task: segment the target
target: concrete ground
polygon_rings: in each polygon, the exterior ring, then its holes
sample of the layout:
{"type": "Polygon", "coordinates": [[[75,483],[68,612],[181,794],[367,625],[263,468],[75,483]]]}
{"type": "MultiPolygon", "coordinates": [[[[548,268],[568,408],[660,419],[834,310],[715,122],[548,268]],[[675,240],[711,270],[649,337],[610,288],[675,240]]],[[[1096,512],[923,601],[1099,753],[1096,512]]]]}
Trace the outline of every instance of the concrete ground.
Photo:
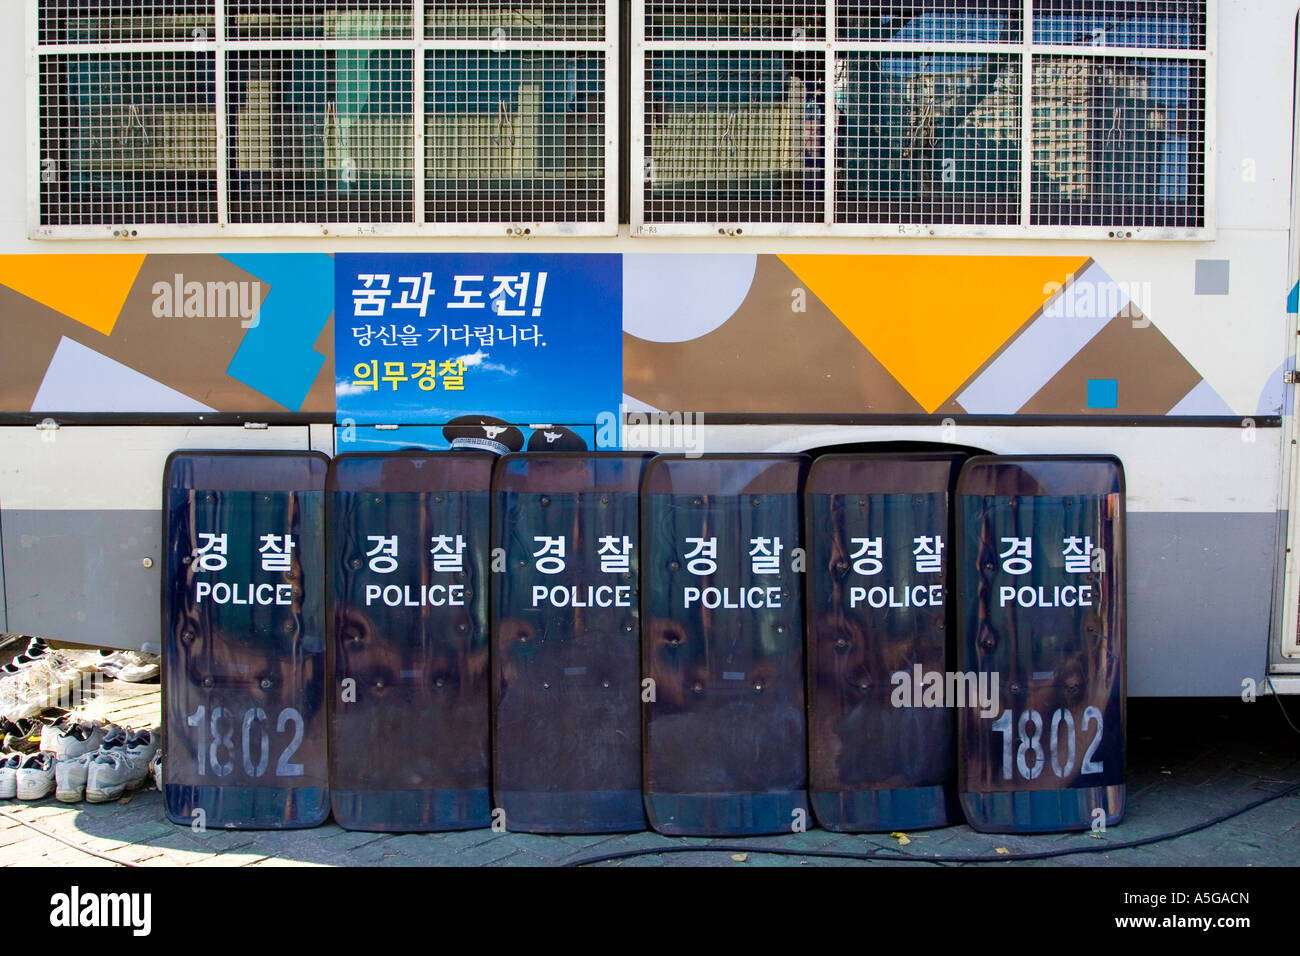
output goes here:
{"type": "MultiPolygon", "coordinates": [[[[310,830],[196,832],[166,822],[160,792],[144,789],[115,803],[64,805],[50,798],[38,802],[0,801],[0,866],[196,866],[200,867],[285,866],[554,866],[601,854],[698,846],[695,851],[652,853],[598,864],[616,866],[808,866],[919,865],[895,859],[902,852],[914,858],[1018,854],[1074,847],[1101,848],[1179,830],[1231,811],[1300,782],[1300,736],[1288,726],[1276,698],[1262,697],[1250,704],[1237,700],[1131,700],[1128,721],[1128,811],[1124,820],[1104,833],[1006,836],[979,834],[964,825],[906,834],[907,843],[888,835],[843,835],[819,829],[776,837],[719,840],[671,838],[648,832],[608,836],[547,836],[479,830],[432,834],[386,834],[347,831],[332,823],[310,830]],[[877,856],[869,861],[820,858],[813,851],[834,851],[877,856]],[[709,844],[744,844],[748,853],[707,851],[709,844]],[[763,853],[762,848],[782,848],[794,855],[763,853]]],[[[1198,832],[1137,848],[1105,850],[1041,860],[982,864],[994,866],[1292,866],[1300,864],[1300,794],[1300,790],[1198,832]]],[[[138,727],[158,724],[158,686],[111,682],[88,709],[138,727]]],[[[1296,723],[1300,725],[1300,700],[1281,698],[1296,723]]]]}

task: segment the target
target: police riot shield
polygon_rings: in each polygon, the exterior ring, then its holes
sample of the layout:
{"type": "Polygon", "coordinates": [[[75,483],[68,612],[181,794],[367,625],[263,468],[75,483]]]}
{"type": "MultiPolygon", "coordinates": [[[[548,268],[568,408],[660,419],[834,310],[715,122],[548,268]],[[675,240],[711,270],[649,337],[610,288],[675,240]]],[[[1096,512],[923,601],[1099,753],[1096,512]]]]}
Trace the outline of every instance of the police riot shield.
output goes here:
{"type": "Polygon", "coordinates": [[[340,455],[331,465],[327,485],[328,555],[331,635],[331,798],[335,820],[345,828],[362,830],[423,831],[486,827],[490,822],[488,638],[488,554],[491,472],[496,457],[486,452],[413,453],[340,455]]]}
{"type": "Polygon", "coordinates": [[[1121,463],[1113,457],[978,457],[965,464],[958,483],[957,584],[960,603],[959,667],[986,682],[996,703],[979,710],[967,708],[959,713],[959,784],[962,809],[972,828],[993,832],[1036,832],[1100,827],[1118,822],[1124,812],[1125,706],[1124,482],[1121,463]]]}
{"type": "Polygon", "coordinates": [[[164,477],[166,575],[162,601],[164,644],[164,786],[167,817],[177,824],[238,828],[290,828],[320,825],[329,813],[327,749],[323,493],[328,459],[319,453],[182,451],[168,457],[164,477]]]}
{"type": "Polygon", "coordinates": [[[640,560],[639,485],[649,454],[576,452],[508,455],[499,461],[494,478],[493,541],[504,561],[504,571],[494,576],[493,627],[494,798],[507,830],[543,833],[593,833],[645,829],[641,794],[640,669],[640,599],[637,576],[640,560]]]}
{"type": "Polygon", "coordinates": [[[958,454],[910,455],[831,455],[818,458],[810,470],[806,490],[808,688],[810,797],[817,820],[827,829],[852,832],[901,830],[943,826],[961,817],[956,798],[955,707],[978,705],[974,687],[948,680],[949,662],[955,660],[955,628],[951,619],[948,581],[949,501],[963,457],[958,454]]]}
{"type": "Polygon", "coordinates": [[[802,486],[809,460],[799,455],[723,455],[692,458],[673,455],[654,458],[643,481],[643,592],[646,605],[643,652],[647,684],[643,709],[645,733],[645,804],[652,827],[666,834],[727,835],[787,832],[807,828],[807,742],[804,710],[803,569],[800,514],[802,486]]]}

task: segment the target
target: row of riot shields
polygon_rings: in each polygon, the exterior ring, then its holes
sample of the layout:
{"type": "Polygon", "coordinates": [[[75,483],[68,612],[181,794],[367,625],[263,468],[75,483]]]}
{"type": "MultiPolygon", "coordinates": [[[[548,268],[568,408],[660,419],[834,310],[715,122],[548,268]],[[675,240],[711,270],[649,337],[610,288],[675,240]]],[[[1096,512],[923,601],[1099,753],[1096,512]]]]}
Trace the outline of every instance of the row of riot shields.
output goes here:
{"type": "Polygon", "coordinates": [[[655,829],[668,834],[733,835],[797,831],[816,824],[837,831],[890,831],[968,822],[981,831],[1032,832],[1117,823],[1124,810],[1124,496],[1121,464],[1111,457],[973,457],[951,454],[659,456],[619,452],[492,455],[474,451],[325,456],[314,453],[176,452],[165,475],[167,579],[164,596],[165,806],[175,823],[254,828],[313,827],[331,815],[350,830],[423,831],[482,827],[544,833],[589,833],[655,829]]]}

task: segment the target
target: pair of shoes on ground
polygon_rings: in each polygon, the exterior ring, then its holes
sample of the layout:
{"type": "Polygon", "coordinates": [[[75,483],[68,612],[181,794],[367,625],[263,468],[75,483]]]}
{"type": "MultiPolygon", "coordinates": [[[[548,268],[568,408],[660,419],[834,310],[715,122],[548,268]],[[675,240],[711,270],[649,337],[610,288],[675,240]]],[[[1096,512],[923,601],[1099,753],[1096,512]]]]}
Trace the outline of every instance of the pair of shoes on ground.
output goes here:
{"type": "Polygon", "coordinates": [[[106,802],[118,799],[126,792],[140,788],[149,778],[151,766],[160,751],[158,735],[150,730],[134,731],[117,728],[108,733],[98,749],[58,760],[54,769],[54,787],[56,800],[69,803],[85,800],[92,803],[106,802]]]}
{"type": "Polygon", "coordinates": [[[150,766],[159,751],[159,742],[156,733],[149,731],[133,731],[114,726],[105,732],[97,749],[61,756],[45,751],[27,755],[15,754],[0,762],[0,799],[16,797],[26,801],[39,800],[53,793],[60,802],[106,802],[120,798],[125,792],[142,786],[150,774],[150,766]]]}
{"type": "Polygon", "coordinates": [[[12,721],[35,717],[50,707],[59,706],[60,702],[70,698],[85,674],[94,669],[88,665],[76,663],[54,652],[50,651],[23,665],[17,673],[0,678],[0,716],[12,721]]]}
{"type": "Polygon", "coordinates": [[[107,736],[117,731],[125,731],[118,725],[97,720],[80,719],[72,712],[54,721],[44,725],[40,733],[39,750],[51,753],[60,758],[75,757],[99,748],[107,736]]]}
{"type": "Polygon", "coordinates": [[[150,680],[160,675],[160,662],[158,656],[140,651],[123,650],[117,651],[101,650],[92,660],[97,670],[115,679],[135,683],[150,680]]]}
{"type": "Polygon", "coordinates": [[[48,652],[48,646],[44,639],[37,637],[31,637],[24,651],[17,655],[7,663],[0,667],[0,677],[6,677],[18,674],[26,666],[37,661],[48,652]]]}
{"type": "Polygon", "coordinates": [[[108,735],[125,736],[125,730],[117,725],[78,719],[74,714],[68,714],[47,725],[36,719],[19,720],[16,724],[0,718],[0,728],[14,730],[4,738],[6,747],[15,753],[0,754],[0,800],[21,795],[21,799],[39,799],[49,793],[46,782],[52,782],[59,761],[73,759],[98,750],[108,735]]]}

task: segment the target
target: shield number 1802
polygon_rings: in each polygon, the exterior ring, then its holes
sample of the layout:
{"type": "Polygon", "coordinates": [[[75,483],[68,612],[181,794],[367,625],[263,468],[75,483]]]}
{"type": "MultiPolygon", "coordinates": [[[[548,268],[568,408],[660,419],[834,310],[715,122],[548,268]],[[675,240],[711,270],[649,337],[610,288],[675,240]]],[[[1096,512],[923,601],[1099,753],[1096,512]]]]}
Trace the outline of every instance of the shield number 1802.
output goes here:
{"type": "MultiPolygon", "coordinates": [[[[1013,720],[1013,711],[1008,707],[992,725],[993,730],[1002,734],[1002,779],[1013,780],[1013,739],[1018,734],[1019,744],[1015,751],[1015,771],[1026,780],[1036,780],[1048,764],[1056,778],[1068,778],[1073,775],[1077,751],[1075,719],[1069,709],[1058,709],[1053,713],[1048,734],[1048,754],[1044,752],[1043,740],[1044,722],[1042,715],[1036,710],[1026,710],[1020,713],[1018,720],[1013,720]]],[[[1083,712],[1081,730],[1086,734],[1095,721],[1096,730],[1083,756],[1078,776],[1103,773],[1104,761],[1094,761],[1093,757],[1101,743],[1103,730],[1103,715],[1097,707],[1088,705],[1083,712]]]]}
{"type": "MultiPolygon", "coordinates": [[[[235,770],[235,760],[240,758],[245,776],[256,779],[265,775],[269,767],[271,748],[268,714],[261,708],[248,708],[242,714],[222,707],[213,707],[209,715],[206,706],[199,706],[195,712],[187,716],[187,725],[196,728],[197,744],[197,772],[199,776],[213,775],[219,777],[232,775],[235,770]]],[[[305,720],[296,708],[283,708],[275,721],[275,733],[284,734],[292,726],[292,737],[281,751],[275,765],[274,777],[295,777],[304,775],[304,765],[291,761],[303,742],[305,720]]]]}

